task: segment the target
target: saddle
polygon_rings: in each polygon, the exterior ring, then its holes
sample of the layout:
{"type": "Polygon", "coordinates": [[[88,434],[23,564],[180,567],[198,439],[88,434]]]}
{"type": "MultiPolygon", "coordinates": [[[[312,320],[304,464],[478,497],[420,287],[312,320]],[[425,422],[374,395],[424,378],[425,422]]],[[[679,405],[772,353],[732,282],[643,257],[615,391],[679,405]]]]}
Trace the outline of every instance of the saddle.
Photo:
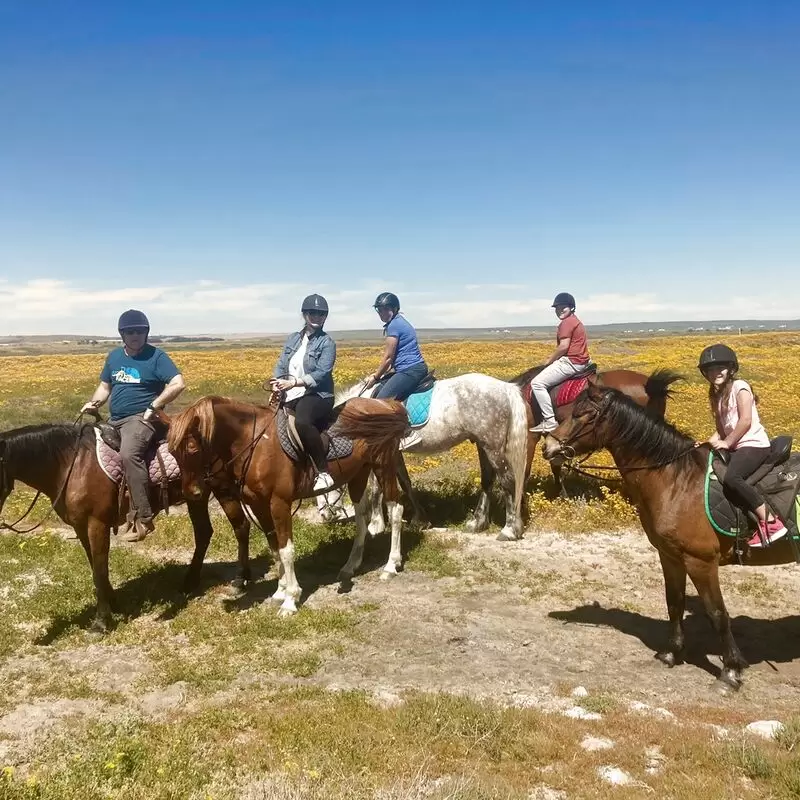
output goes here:
{"type": "MultiPolygon", "coordinates": [[[[760,493],[769,508],[781,518],[789,531],[789,537],[800,541],[798,520],[800,481],[800,453],[791,454],[792,436],[779,436],[770,443],[770,453],[764,464],[746,480],[760,493]]],[[[708,457],[704,491],[705,508],[708,519],[714,529],[721,534],[734,537],[748,537],[756,528],[756,522],[726,496],[722,484],[727,471],[728,456],[712,450],[708,457]]]]}
{"type": "MultiPolygon", "coordinates": [[[[554,410],[572,403],[587,386],[590,381],[596,380],[597,366],[591,362],[582,373],[575,377],[567,379],[549,388],[549,393],[554,410]]],[[[524,400],[531,406],[536,421],[540,422],[542,418],[540,409],[532,390],[531,382],[529,380],[521,389],[524,400]]]]}
{"type": "MultiPolygon", "coordinates": [[[[284,407],[279,407],[276,412],[276,426],[280,444],[285,454],[292,460],[299,463],[307,458],[305,451],[296,429],[294,413],[284,407]]],[[[331,429],[335,423],[331,422],[325,430],[320,433],[327,453],[327,460],[330,461],[349,457],[353,451],[353,441],[343,436],[337,436],[331,429]]]]}
{"type": "MultiPolygon", "coordinates": [[[[409,396],[403,403],[406,409],[409,419],[409,424],[412,429],[424,426],[428,421],[433,390],[436,381],[435,370],[430,370],[409,396]]],[[[376,384],[369,396],[373,398],[377,396],[380,389],[392,374],[389,374],[376,384]]]]}
{"type": "MultiPolygon", "coordinates": [[[[160,487],[162,495],[162,508],[168,514],[168,484],[180,478],[180,469],[176,460],[168,448],[166,440],[160,439],[152,443],[147,452],[145,458],[148,468],[150,484],[160,487]]],[[[105,423],[99,423],[93,427],[96,440],[96,456],[99,465],[108,478],[117,484],[122,485],[124,478],[124,468],[120,453],[121,439],[119,432],[112,426],[105,423]]]]}

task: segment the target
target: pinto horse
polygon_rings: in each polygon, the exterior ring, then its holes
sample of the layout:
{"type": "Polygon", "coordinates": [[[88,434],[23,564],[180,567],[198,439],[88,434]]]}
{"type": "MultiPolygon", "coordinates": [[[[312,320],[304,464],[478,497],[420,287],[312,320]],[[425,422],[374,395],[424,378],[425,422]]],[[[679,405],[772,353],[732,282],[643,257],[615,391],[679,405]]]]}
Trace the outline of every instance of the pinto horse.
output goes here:
{"type": "MultiPolygon", "coordinates": [[[[120,519],[119,486],[102,471],[96,456],[94,427],[90,424],[45,424],[19,428],[0,434],[0,511],[18,479],[51,499],[53,510],[65,523],[73,528],[86,553],[92,571],[97,603],[96,615],[90,629],[97,632],[107,631],[112,618],[113,591],[109,579],[108,560],[111,527],[116,527],[120,519]]],[[[196,537],[211,536],[211,523],[208,512],[208,492],[201,496],[189,497],[187,503],[196,537]]],[[[217,498],[235,530],[240,543],[248,537],[249,525],[237,500],[220,492],[217,498]]],[[[185,502],[179,481],[172,481],[167,488],[169,505],[185,502]]],[[[162,492],[153,485],[150,489],[150,499],[154,513],[162,509],[162,492]]],[[[193,563],[186,580],[186,588],[191,588],[196,582],[199,566],[193,563]]],[[[16,530],[15,525],[3,525],[12,530],[16,530]]]]}
{"type": "MultiPolygon", "coordinates": [[[[722,644],[723,668],[718,679],[725,688],[739,689],[742,682],[741,672],[747,665],[734,639],[719,583],[718,567],[734,562],[736,539],[718,534],[709,522],[705,512],[704,486],[708,449],[694,447],[694,440],[666,422],[650,414],[634,401],[617,390],[590,385],[572,406],[571,413],[544,441],[544,458],[567,457],[605,447],[611,452],[626,492],[638,509],[641,523],[651,543],[658,551],[663,573],[671,633],[666,648],[655,656],[669,667],[682,663],[685,653],[683,618],[687,574],[694,584],[722,644]]],[[[784,563],[795,559],[788,536],[764,549],[746,549],[746,563],[757,565],[784,563]]]]}
{"type": "MultiPolygon", "coordinates": [[[[593,383],[615,389],[623,393],[651,413],[663,418],[666,410],[666,403],[671,393],[670,386],[683,377],[669,369],[659,369],[648,375],[630,370],[619,369],[590,374],[584,380],[584,386],[593,383]]],[[[534,415],[532,403],[531,381],[544,367],[540,365],[531,368],[511,379],[510,383],[519,386],[528,407],[529,419],[529,428],[539,421],[534,415]]],[[[549,461],[558,494],[564,499],[568,498],[561,476],[562,461],[556,457],[549,461]]],[[[530,475],[532,462],[541,434],[529,432],[525,479],[526,483],[530,475]]],[[[557,422],[563,421],[571,416],[574,400],[560,405],[554,402],[554,410],[557,422]]],[[[479,446],[479,454],[481,465],[482,482],[490,486],[494,477],[489,463],[482,455],[479,446]]]]}
{"type": "MultiPolygon", "coordinates": [[[[302,591],[295,574],[292,532],[292,504],[295,499],[311,496],[314,476],[308,464],[293,461],[283,450],[278,431],[278,414],[285,413],[277,404],[271,407],[257,406],[222,397],[210,396],[201,399],[171,420],[168,437],[169,446],[181,465],[184,492],[188,496],[207,496],[208,490],[221,492],[227,496],[233,494],[249,507],[264,531],[278,566],[278,587],[271,600],[283,602],[278,613],[284,617],[295,612],[302,591]]],[[[349,583],[362,561],[370,506],[366,487],[370,472],[375,471],[389,508],[392,528],[390,555],[382,574],[383,579],[396,572],[402,561],[400,534],[402,515],[396,473],[400,441],[408,425],[407,411],[399,402],[383,400],[355,399],[336,410],[334,422],[327,433],[352,440],[352,454],[329,460],[329,470],[337,487],[346,483],[355,506],[357,533],[349,559],[340,572],[339,579],[344,584],[349,583]]],[[[195,559],[202,562],[208,540],[196,542],[195,559]]],[[[249,556],[240,550],[240,558],[249,556]]]]}

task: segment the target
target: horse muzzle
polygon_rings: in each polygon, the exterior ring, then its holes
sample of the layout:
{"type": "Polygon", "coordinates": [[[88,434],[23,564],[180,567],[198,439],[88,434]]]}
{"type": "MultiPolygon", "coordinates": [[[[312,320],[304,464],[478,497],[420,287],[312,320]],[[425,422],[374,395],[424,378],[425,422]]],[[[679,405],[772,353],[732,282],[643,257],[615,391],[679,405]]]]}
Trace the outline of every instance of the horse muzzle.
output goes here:
{"type": "Polygon", "coordinates": [[[548,435],[546,438],[542,448],[542,454],[546,461],[552,461],[556,459],[569,460],[575,456],[575,449],[569,445],[563,443],[552,435],[548,435]]]}

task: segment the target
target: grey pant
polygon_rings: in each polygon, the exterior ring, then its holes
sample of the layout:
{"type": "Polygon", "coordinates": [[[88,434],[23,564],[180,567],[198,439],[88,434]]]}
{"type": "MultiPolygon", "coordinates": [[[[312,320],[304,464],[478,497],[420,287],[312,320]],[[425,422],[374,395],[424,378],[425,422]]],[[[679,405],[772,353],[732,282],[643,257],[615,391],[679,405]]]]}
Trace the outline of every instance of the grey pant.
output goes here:
{"type": "Polygon", "coordinates": [[[591,364],[575,364],[568,357],[564,356],[546,367],[532,379],[531,384],[533,393],[542,412],[543,422],[553,422],[555,418],[549,391],[550,388],[567,379],[579,376],[589,368],[591,364]]]}
{"type": "Polygon", "coordinates": [[[121,438],[120,452],[130,492],[132,505],[136,511],[139,519],[151,518],[153,515],[148,494],[149,480],[148,468],[145,462],[145,454],[155,434],[155,429],[142,419],[142,414],[137,414],[117,420],[111,421],[111,425],[119,431],[121,438]]]}

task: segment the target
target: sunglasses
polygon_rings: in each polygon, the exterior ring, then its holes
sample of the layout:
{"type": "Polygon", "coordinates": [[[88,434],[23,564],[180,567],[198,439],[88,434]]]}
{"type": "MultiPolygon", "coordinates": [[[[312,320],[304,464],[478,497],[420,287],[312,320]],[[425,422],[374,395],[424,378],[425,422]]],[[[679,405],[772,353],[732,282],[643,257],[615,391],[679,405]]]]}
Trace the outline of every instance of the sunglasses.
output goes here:
{"type": "Polygon", "coordinates": [[[308,316],[319,317],[326,317],[328,312],[311,310],[306,312],[305,312],[308,316]]]}
{"type": "Polygon", "coordinates": [[[121,331],[121,335],[142,335],[148,333],[148,328],[140,327],[135,327],[131,328],[126,328],[121,331]]]}

